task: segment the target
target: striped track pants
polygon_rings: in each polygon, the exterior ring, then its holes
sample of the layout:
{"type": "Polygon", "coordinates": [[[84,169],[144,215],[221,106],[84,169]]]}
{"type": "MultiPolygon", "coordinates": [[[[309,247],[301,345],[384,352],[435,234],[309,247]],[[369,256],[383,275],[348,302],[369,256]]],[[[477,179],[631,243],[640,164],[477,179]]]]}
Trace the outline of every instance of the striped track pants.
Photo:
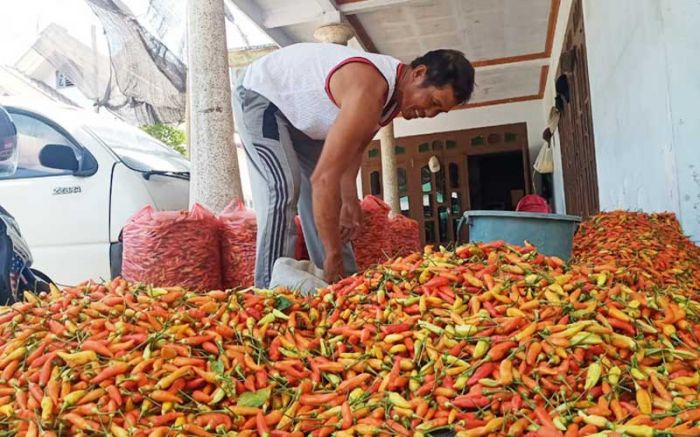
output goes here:
{"type": "MultiPolygon", "coordinates": [[[[306,244],[311,259],[319,268],[323,268],[324,252],[314,221],[310,178],[317,163],[323,146],[323,141],[313,140],[293,127],[275,105],[261,95],[241,86],[239,81],[235,91],[233,104],[236,127],[247,155],[251,186],[258,227],[255,281],[255,287],[267,288],[275,260],[281,257],[294,257],[297,234],[294,218],[299,213],[306,244]]],[[[348,244],[342,249],[346,273],[356,272],[357,268],[351,246],[348,244]]]]}

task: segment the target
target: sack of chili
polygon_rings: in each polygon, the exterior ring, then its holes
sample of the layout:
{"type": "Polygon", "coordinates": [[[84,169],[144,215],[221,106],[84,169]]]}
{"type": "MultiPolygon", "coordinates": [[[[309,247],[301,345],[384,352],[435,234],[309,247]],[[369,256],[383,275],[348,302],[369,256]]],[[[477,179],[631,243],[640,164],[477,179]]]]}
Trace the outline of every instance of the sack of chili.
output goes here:
{"type": "Polygon", "coordinates": [[[219,235],[219,223],[213,214],[200,205],[195,204],[190,211],[156,211],[150,205],[143,208],[129,219],[123,230],[123,251],[122,274],[128,281],[141,282],[163,287],[179,286],[194,290],[202,291],[221,288],[221,277],[219,235]]]}
{"type": "Polygon", "coordinates": [[[358,267],[360,271],[366,270],[368,268],[384,261],[392,254],[393,247],[389,230],[389,220],[388,215],[390,208],[387,204],[380,199],[371,195],[367,195],[361,202],[362,216],[362,224],[359,232],[356,238],[352,240],[352,245],[358,267]]]}
{"type": "Polygon", "coordinates": [[[245,207],[241,200],[235,199],[218,215],[222,226],[221,237],[222,271],[223,285],[226,289],[237,288],[245,288],[253,286],[255,269],[257,227],[255,211],[245,207]]]}
{"type": "Polygon", "coordinates": [[[392,250],[391,253],[392,256],[405,256],[411,253],[421,250],[421,242],[418,222],[407,217],[400,213],[392,216],[389,220],[389,230],[392,250]]]}

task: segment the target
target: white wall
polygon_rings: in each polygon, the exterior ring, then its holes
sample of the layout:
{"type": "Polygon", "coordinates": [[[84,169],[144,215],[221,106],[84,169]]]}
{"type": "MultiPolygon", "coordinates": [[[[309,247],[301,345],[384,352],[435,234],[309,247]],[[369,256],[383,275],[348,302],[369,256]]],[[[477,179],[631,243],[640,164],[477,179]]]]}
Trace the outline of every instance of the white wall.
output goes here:
{"type": "Polygon", "coordinates": [[[700,21],[700,0],[663,0],[661,5],[666,47],[671,113],[671,123],[673,134],[673,146],[675,150],[678,188],[678,195],[680,219],[686,233],[690,235],[696,242],[700,242],[700,110],[698,106],[700,99],[700,31],[697,26],[700,21]]]}
{"type": "Polygon", "coordinates": [[[700,154],[697,143],[700,133],[700,116],[696,107],[700,94],[700,48],[698,44],[700,33],[696,25],[700,16],[700,0],[620,0],[610,1],[584,0],[584,7],[595,144],[601,209],[608,210],[622,208],[650,212],[667,210],[677,213],[686,233],[700,241],[700,154]]]}
{"type": "MultiPolygon", "coordinates": [[[[555,99],[555,86],[556,74],[571,6],[572,0],[561,0],[559,12],[557,19],[555,36],[554,36],[547,80],[541,108],[543,120],[547,120],[555,99]]],[[[553,175],[554,213],[565,214],[566,212],[561,152],[559,145],[559,136],[558,131],[555,131],[553,141],[553,152],[554,168],[553,175]]]]}
{"type": "Polygon", "coordinates": [[[541,116],[541,110],[542,104],[541,100],[529,101],[459,110],[439,115],[432,119],[426,119],[406,120],[402,118],[398,118],[394,121],[395,137],[401,137],[440,132],[460,130],[489,126],[525,122],[527,123],[528,139],[532,164],[537,151],[542,143],[542,132],[544,128],[544,122],[541,116]]]}

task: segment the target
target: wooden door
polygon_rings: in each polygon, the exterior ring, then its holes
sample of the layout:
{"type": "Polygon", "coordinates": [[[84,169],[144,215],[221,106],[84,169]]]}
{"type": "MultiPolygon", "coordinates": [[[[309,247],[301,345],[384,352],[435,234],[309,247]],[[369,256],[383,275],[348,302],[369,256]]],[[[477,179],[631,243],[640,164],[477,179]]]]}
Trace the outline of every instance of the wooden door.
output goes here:
{"type": "Polygon", "coordinates": [[[447,133],[427,139],[417,145],[420,154],[415,157],[413,162],[414,176],[413,180],[419,182],[411,185],[410,198],[415,199],[418,204],[416,208],[412,210],[418,212],[410,216],[419,222],[423,240],[425,244],[440,244],[445,245],[457,241],[457,224],[464,211],[470,209],[469,202],[468,179],[465,149],[464,145],[460,146],[460,140],[458,135],[447,133]],[[432,172],[428,163],[433,156],[437,158],[440,165],[438,171],[432,172]]]}
{"type": "Polygon", "coordinates": [[[593,131],[590,93],[588,75],[584,20],[581,0],[573,0],[557,76],[561,86],[568,85],[570,97],[568,103],[563,96],[559,97],[563,103],[563,111],[559,123],[560,144],[561,150],[566,209],[567,213],[585,217],[599,212],[599,200],[594,138],[593,131]]]}

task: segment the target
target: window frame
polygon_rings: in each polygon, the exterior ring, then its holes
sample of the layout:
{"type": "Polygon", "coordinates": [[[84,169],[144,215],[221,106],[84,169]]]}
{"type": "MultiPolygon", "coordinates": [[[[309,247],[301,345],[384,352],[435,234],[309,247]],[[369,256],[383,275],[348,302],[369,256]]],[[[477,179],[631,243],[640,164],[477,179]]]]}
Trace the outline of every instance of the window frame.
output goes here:
{"type": "MultiPolygon", "coordinates": [[[[3,106],[11,116],[19,115],[30,118],[44,124],[53,129],[60,134],[70,143],[69,145],[74,148],[79,165],[78,170],[73,172],[68,171],[64,173],[33,174],[21,176],[17,176],[17,172],[13,175],[4,178],[0,178],[0,182],[6,180],[34,179],[38,178],[68,176],[87,177],[94,175],[97,171],[99,167],[98,162],[89,150],[80,144],[67,130],[57,123],[50,119],[38,113],[28,110],[11,106],[3,106]]],[[[22,133],[18,131],[18,136],[22,133]]]]}

